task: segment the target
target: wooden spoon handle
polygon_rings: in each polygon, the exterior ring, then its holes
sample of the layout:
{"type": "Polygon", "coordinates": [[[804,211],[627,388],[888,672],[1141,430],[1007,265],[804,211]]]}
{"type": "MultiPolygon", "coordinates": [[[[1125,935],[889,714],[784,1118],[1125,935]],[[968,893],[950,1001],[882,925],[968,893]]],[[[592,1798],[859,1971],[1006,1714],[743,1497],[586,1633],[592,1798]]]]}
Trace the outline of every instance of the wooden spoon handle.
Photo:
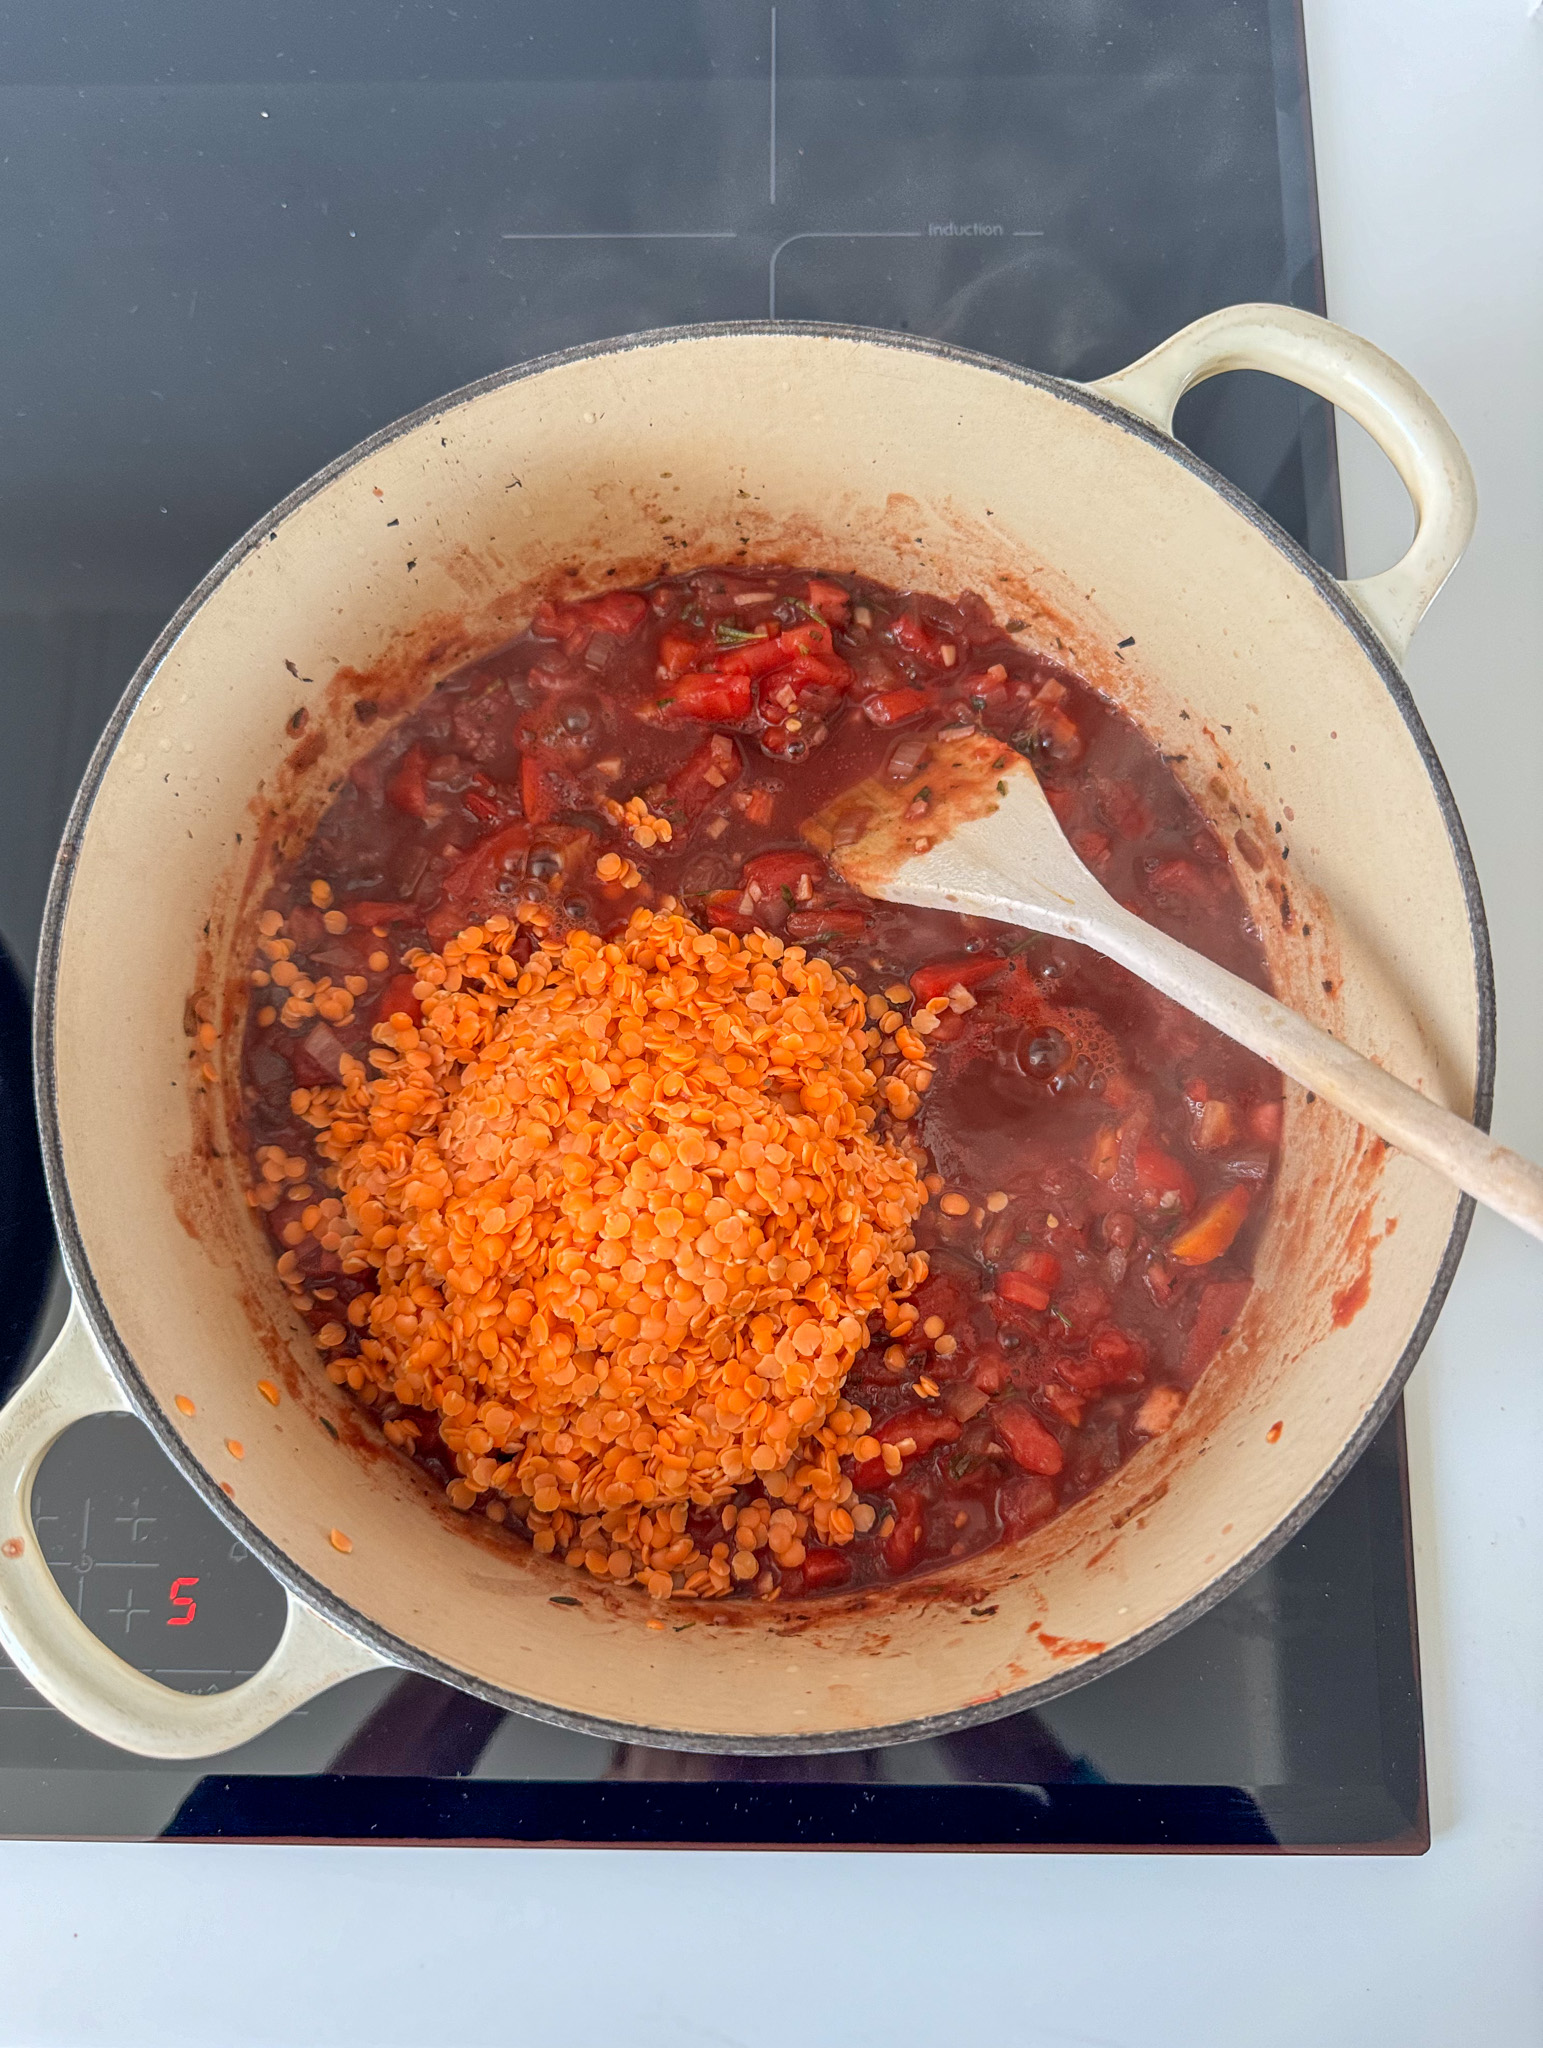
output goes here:
{"type": "Polygon", "coordinates": [[[1280,1002],[1113,904],[1094,916],[1068,918],[1066,929],[1378,1134],[1401,1151],[1425,1163],[1535,1237],[1543,1240],[1543,1170],[1457,1115],[1441,1107],[1280,1002]]]}

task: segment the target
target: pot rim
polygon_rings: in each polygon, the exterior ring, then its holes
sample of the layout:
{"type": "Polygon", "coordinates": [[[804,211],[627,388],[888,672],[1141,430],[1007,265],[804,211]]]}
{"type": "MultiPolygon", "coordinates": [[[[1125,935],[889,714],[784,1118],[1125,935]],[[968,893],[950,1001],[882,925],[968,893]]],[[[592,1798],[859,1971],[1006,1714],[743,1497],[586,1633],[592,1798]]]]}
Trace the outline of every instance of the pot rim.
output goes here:
{"type": "Polygon", "coordinates": [[[169,1420],[119,1336],[91,1268],[70,1196],[59,1130],[55,1054],[58,965],[78,852],[103,779],[130,717],[178,636],[246,557],[276,533],[279,523],[342,475],[395,441],[488,393],[570,364],[677,343],[753,337],[831,339],[893,349],[992,372],[1078,407],[1117,426],[1203,481],[1283,555],[1350,632],[1381,680],[1417,749],[1447,830],[1467,909],[1478,1002],[1474,1122],[1488,1131],[1492,1110],[1496,1045],[1494,973],[1486,914],[1469,842],[1443,767],[1396,662],[1341,585],[1253,500],[1183,444],[1086,386],[934,339],[855,325],[783,320],[691,324],[643,331],[548,354],[472,381],[389,424],[339,455],[285,497],[226,551],[177,608],[134,673],[95,749],[74,799],[50,880],[35,977],[34,1059],[35,1095],[48,1191],[66,1274],[95,1341],[140,1418],[199,1497],[292,1595],[401,1670],[419,1673],[544,1723],[629,1745],[716,1755],[828,1754],[930,1739],[1025,1711],[1119,1668],[1179,1632],[1247,1580],[1299,1531],[1356,1463],[1393,1408],[1436,1323],[1466,1244],[1476,1203],[1464,1194],[1417,1325],[1376,1400],[1316,1486],[1232,1567],[1151,1626],[1067,1671],[988,1702],[847,1734],[740,1736],[666,1731],[557,1708],[476,1678],[399,1638],[304,1571],[224,1493],[169,1420]]]}

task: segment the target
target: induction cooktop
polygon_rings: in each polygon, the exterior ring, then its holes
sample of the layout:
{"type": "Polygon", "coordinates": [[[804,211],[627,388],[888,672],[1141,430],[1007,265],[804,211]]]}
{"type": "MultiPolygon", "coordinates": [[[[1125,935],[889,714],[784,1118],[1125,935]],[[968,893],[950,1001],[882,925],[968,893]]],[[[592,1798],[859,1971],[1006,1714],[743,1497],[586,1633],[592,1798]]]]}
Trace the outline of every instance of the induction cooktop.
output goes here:
{"type": "MultiPolygon", "coordinates": [[[[238,12],[164,0],[59,0],[5,27],[0,245],[11,287],[0,310],[0,357],[11,402],[0,436],[0,929],[17,963],[31,961],[53,849],[89,750],[160,623],[220,552],[293,485],[367,433],[460,383],[545,351],[654,325],[764,317],[866,324],[925,334],[1078,379],[1108,373],[1209,308],[1259,298],[1323,310],[1304,50],[1293,0],[964,0],[675,0],[463,1],[382,11],[363,0],[256,0],[238,12]]],[[[1428,1845],[1402,1421],[1399,1411],[1308,1527],[1230,1598],[1136,1662],[1038,1709],[935,1741],[807,1759],[677,1755],[550,1729],[416,1676],[373,1674],[336,1688],[241,1750],[193,1765],[135,1759],[82,1734],[0,1661],[0,1835],[911,1847],[1419,1851],[1428,1845]]],[[[87,1625],[137,1666],[177,1689],[218,1691],[256,1670],[276,1642],[284,1607],[278,1586],[192,1495],[136,1420],[111,1416],[78,1425],[49,1454],[34,1490],[36,1530],[58,1581],[87,1625]]],[[[1184,400],[1177,431],[1333,570],[1342,569],[1331,410],[1269,377],[1235,373],[1184,400]]],[[[64,1313],[29,1109],[25,974],[0,965],[1,1369],[14,1385],[64,1313]]]]}

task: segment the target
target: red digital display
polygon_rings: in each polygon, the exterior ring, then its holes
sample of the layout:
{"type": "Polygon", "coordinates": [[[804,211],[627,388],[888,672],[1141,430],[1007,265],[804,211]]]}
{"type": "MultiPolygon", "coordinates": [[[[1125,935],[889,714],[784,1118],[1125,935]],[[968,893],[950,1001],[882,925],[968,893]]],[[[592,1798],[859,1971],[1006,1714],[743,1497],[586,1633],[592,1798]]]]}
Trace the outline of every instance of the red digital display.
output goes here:
{"type": "Polygon", "coordinates": [[[167,1617],[167,1626],[187,1626],[195,1620],[197,1605],[189,1590],[199,1583],[198,1576],[181,1576],[172,1581],[168,1597],[173,1607],[185,1610],[167,1617]]]}

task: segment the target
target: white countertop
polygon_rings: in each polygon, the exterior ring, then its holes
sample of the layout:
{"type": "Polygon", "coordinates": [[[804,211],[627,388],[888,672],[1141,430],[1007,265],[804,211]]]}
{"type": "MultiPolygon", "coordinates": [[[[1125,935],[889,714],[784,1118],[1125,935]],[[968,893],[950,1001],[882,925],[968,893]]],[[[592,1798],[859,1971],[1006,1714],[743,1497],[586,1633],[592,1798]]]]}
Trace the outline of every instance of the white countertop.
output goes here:
{"type": "MultiPolygon", "coordinates": [[[[1282,2048],[1286,2045],[1531,2048],[1543,2038],[1543,1249],[1483,1214],[1409,1398],[1434,1846],[1424,1859],[839,1855],[12,1845],[0,1847],[0,2044],[417,2044],[450,2035],[653,2048],[745,2048],[764,2043],[1012,2043],[1014,2048],[1282,2048]]],[[[1421,632],[1407,671],[1468,825],[1491,916],[1502,1022],[1496,1133],[1543,1158],[1538,1019],[1543,1012],[1543,96],[1543,12],[1528,0],[1308,0],[1309,44],[1330,311],[1405,362],[1450,416],[1478,472],[1482,516],[1473,548],[1421,632]]],[[[1341,441],[1353,569],[1378,567],[1399,551],[1409,521],[1392,475],[1352,429],[1341,441]]]]}

